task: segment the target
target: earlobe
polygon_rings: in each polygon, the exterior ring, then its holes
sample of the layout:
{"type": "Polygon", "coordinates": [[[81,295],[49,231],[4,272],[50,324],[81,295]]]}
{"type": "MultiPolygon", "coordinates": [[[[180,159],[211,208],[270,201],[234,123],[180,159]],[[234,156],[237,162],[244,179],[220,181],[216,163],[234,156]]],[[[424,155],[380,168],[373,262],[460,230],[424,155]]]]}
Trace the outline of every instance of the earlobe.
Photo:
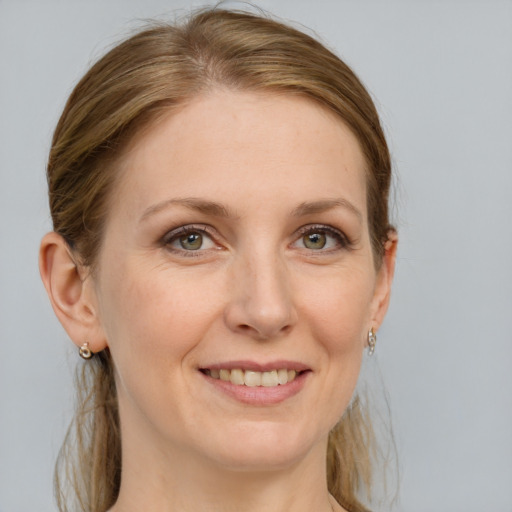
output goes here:
{"type": "Polygon", "coordinates": [[[388,238],[384,244],[384,253],[382,263],[377,275],[377,281],[373,301],[372,322],[371,326],[376,332],[381,325],[387,311],[389,305],[392,283],[394,275],[397,248],[398,240],[398,236],[395,230],[388,231],[388,238]]]}
{"type": "Polygon", "coordinates": [[[101,329],[96,306],[95,295],[92,284],[92,279],[75,259],[67,243],[61,236],[53,231],[43,237],[40,248],[39,259],[39,266],[41,277],[56,315],[75,345],[80,346],[87,340],[92,351],[97,352],[103,350],[106,346],[106,341],[101,329]]]}

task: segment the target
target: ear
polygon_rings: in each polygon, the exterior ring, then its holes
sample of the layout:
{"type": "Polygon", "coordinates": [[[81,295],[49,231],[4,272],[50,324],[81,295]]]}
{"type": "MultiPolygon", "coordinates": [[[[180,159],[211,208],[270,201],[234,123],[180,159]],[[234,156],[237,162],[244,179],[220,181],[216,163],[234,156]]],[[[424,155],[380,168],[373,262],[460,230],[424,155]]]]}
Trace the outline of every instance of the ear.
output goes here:
{"type": "Polygon", "coordinates": [[[396,231],[393,229],[388,232],[388,238],[384,245],[384,253],[381,266],[377,273],[377,280],[372,304],[371,323],[370,327],[377,331],[382,323],[388,308],[390,299],[391,287],[394,275],[398,238],[396,231]]]}
{"type": "Polygon", "coordinates": [[[40,248],[39,259],[39,266],[41,277],[51,302],[54,311],[60,322],[73,342],[79,347],[86,341],[93,353],[103,350],[107,345],[99,319],[96,297],[93,280],[87,269],[79,263],[66,242],[61,236],[53,231],[43,237],[40,248]]]}

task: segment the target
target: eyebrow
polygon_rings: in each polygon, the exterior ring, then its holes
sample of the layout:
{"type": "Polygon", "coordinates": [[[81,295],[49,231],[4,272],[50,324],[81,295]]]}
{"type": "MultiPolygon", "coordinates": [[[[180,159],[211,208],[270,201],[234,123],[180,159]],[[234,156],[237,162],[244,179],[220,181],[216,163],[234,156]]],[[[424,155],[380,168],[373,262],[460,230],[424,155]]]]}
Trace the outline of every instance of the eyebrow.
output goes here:
{"type": "Polygon", "coordinates": [[[325,212],[329,210],[341,207],[349,211],[355,215],[361,223],[363,219],[363,216],[360,210],[349,201],[343,198],[337,198],[333,199],[327,199],[311,202],[303,202],[293,210],[292,215],[298,217],[325,212]]]}
{"type": "MultiPolygon", "coordinates": [[[[224,218],[236,218],[238,217],[225,206],[216,202],[192,197],[187,198],[176,198],[163,201],[147,208],[140,217],[139,222],[142,222],[151,216],[171,206],[183,206],[189,209],[208,215],[224,218]]],[[[340,198],[334,199],[327,199],[310,202],[304,202],[293,209],[292,216],[299,217],[326,212],[326,211],[340,207],[352,212],[361,222],[363,218],[362,213],[348,200],[340,198]]]]}
{"type": "Polygon", "coordinates": [[[187,198],[177,198],[166,200],[151,206],[144,211],[139,220],[141,222],[165,209],[172,206],[183,206],[189,209],[208,215],[226,218],[232,218],[236,217],[233,212],[231,212],[223,205],[219,203],[207,200],[191,197],[187,198]]]}

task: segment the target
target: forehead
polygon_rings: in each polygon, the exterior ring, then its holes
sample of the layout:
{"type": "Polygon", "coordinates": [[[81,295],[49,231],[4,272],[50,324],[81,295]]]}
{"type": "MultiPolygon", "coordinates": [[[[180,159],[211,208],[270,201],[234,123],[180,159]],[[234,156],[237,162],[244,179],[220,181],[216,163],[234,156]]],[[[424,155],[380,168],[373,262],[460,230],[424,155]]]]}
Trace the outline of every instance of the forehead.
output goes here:
{"type": "Polygon", "coordinates": [[[314,200],[315,196],[328,197],[334,194],[333,186],[351,197],[365,211],[365,161],[357,139],[348,127],[332,112],[312,101],[299,96],[225,91],[219,90],[196,98],[160,119],[141,134],[121,158],[114,202],[122,201],[126,194],[130,196],[130,211],[172,196],[221,196],[226,200],[236,201],[237,196],[242,196],[243,187],[250,189],[254,197],[260,195],[270,201],[272,197],[288,197],[292,200],[314,200]]]}

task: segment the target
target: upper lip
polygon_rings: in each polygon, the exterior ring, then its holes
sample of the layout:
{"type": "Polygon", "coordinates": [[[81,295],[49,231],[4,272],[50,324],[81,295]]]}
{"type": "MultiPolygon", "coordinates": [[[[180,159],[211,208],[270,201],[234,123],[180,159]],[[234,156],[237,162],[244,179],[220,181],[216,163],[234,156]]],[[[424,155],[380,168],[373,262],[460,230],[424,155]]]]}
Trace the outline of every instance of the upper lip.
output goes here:
{"type": "Polygon", "coordinates": [[[246,371],[264,372],[281,369],[294,370],[298,372],[303,371],[310,370],[310,367],[300,362],[287,360],[277,360],[263,363],[247,360],[234,360],[201,366],[200,369],[216,370],[227,369],[227,370],[240,369],[246,371]]]}

